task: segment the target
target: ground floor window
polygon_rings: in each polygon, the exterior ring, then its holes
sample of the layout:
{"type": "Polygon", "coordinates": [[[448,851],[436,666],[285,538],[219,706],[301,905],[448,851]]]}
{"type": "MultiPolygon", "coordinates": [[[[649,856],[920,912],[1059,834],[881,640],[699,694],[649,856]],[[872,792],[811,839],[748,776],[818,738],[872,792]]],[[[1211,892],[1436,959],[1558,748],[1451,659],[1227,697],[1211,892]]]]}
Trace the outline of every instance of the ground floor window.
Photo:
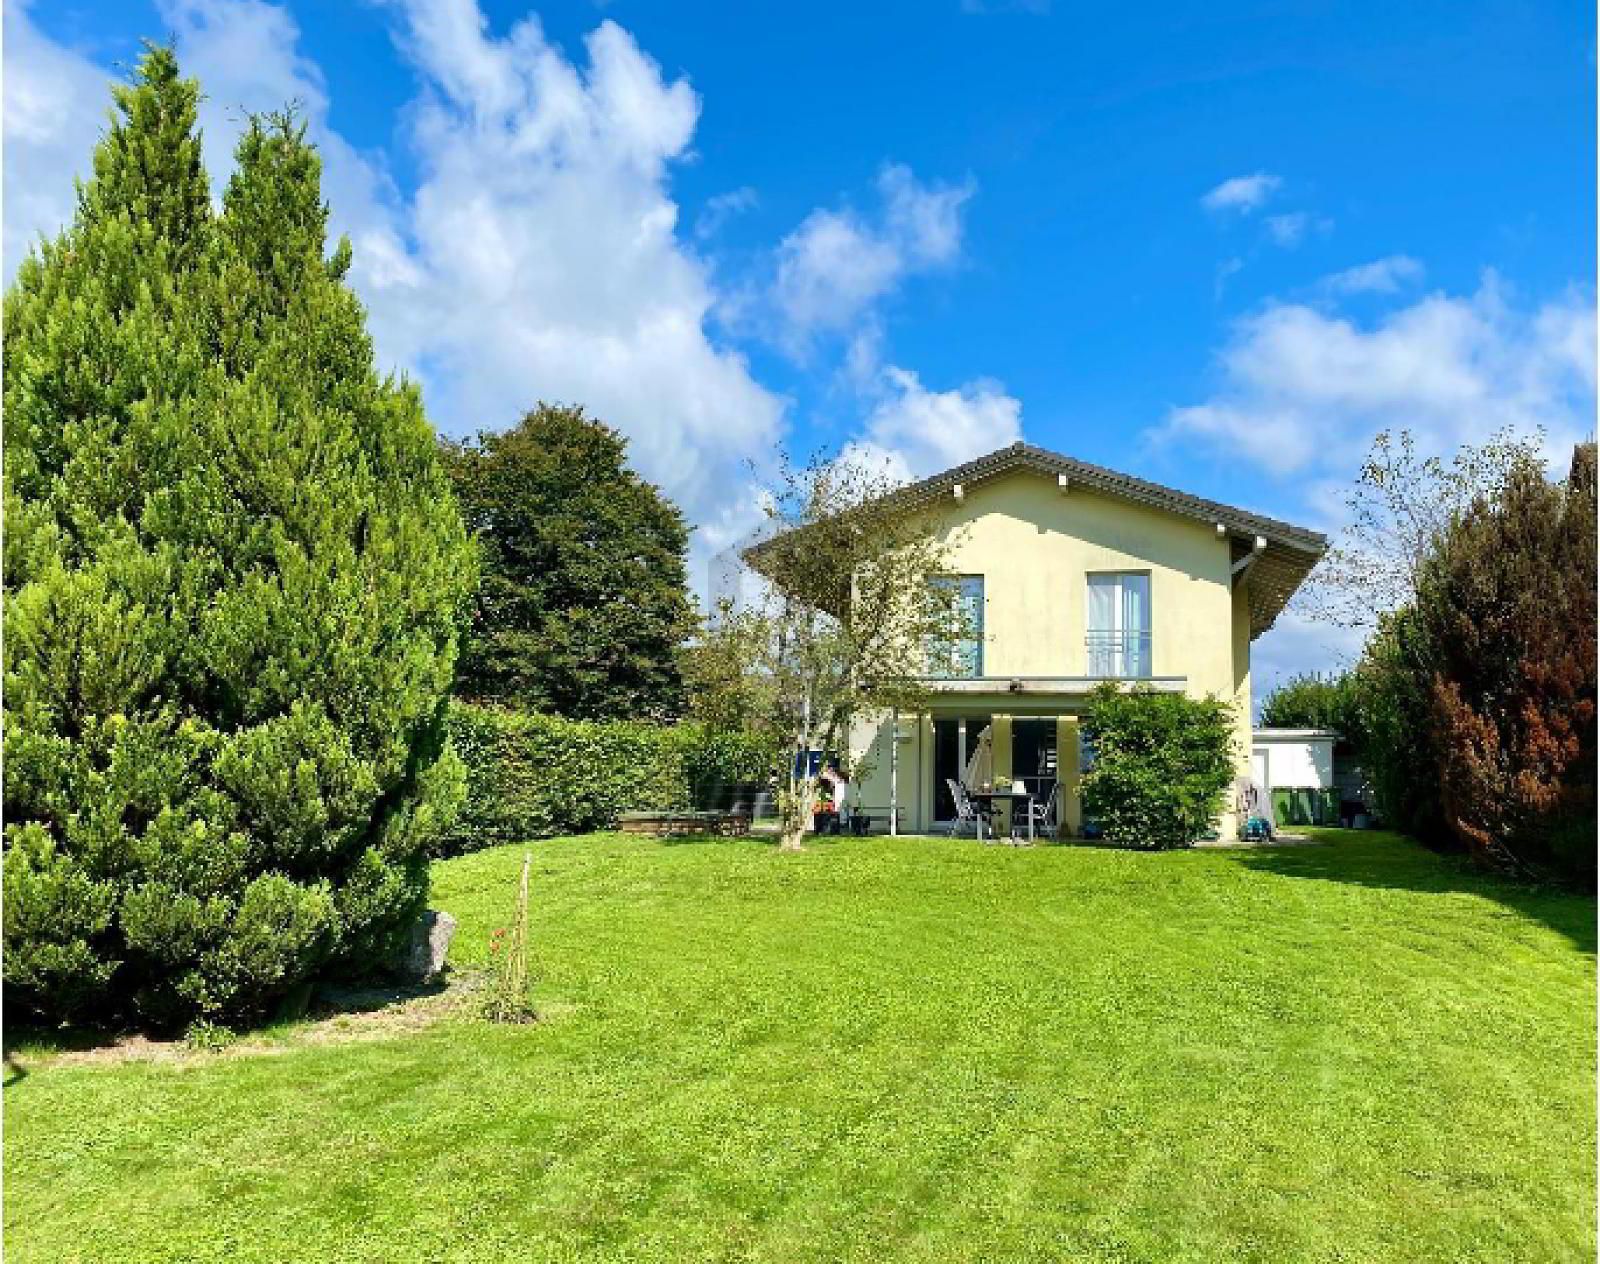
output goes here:
{"type": "Polygon", "coordinates": [[[1056,782],[1058,774],[1057,745],[1057,720],[1053,717],[1036,719],[1017,719],[1013,721],[1011,770],[1013,779],[1021,779],[1027,787],[1041,802],[1047,798],[1056,782]]]}

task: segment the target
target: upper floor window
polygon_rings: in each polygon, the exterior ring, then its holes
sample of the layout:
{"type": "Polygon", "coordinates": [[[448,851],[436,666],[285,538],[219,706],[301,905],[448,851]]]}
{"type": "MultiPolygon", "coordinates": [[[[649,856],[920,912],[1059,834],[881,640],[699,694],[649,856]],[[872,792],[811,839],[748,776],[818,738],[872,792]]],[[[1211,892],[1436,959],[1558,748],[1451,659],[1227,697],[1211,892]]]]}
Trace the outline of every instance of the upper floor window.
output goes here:
{"type": "Polygon", "coordinates": [[[1151,676],[1151,629],[1150,574],[1143,572],[1092,573],[1088,577],[1087,625],[1088,674],[1093,677],[1124,678],[1142,678],[1151,676]]]}
{"type": "Polygon", "coordinates": [[[984,580],[982,576],[949,576],[931,581],[941,592],[954,595],[949,604],[950,627],[947,634],[929,638],[927,646],[928,675],[937,679],[975,678],[983,675],[983,650],[984,580]]]}

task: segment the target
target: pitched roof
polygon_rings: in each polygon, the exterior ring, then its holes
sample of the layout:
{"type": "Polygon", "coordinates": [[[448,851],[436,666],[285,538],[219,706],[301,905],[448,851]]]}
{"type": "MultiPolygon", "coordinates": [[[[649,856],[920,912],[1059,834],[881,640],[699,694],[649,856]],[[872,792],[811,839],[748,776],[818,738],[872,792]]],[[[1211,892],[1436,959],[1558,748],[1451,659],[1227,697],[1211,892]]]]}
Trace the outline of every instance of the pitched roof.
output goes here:
{"type": "MultiPolygon", "coordinates": [[[[932,500],[960,485],[967,487],[989,478],[1023,469],[1052,477],[1065,476],[1068,484],[1189,517],[1220,527],[1229,539],[1239,581],[1248,591],[1252,640],[1266,631],[1328,547],[1327,537],[1317,532],[1249,511],[1196,496],[1025,443],[1018,442],[895,491],[894,496],[915,501],[932,500]]],[[[752,562],[766,545],[759,545],[745,552],[752,562]]]]}
{"type": "Polygon", "coordinates": [[[1066,475],[1068,487],[1077,486],[1222,526],[1230,540],[1235,564],[1256,553],[1256,538],[1266,541],[1255,560],[1244,568],[1240,581],[1248,587],[1252,640],[1269,629],[1282,609],[1329,546],[1324,534],[1244,509],[1200,497],[1019,441],[909,486],[899,494],[916,499],[932,498],[959,485],[965,486],[1019,469],[1030,469],[1048,476],[1066,475]]]}

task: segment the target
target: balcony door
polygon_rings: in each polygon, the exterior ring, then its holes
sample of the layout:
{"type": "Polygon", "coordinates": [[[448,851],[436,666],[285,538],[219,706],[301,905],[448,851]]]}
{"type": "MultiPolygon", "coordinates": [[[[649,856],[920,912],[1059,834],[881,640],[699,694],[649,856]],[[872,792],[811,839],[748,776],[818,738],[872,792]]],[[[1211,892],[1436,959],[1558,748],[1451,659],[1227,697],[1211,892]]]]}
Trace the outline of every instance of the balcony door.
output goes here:
{"type": "Polygon", "coordinates": [[[1109,678],[1144,678],[1152,675],[1150,577],[1147,572],[1103,572],[1088,575],[1087,626],[1088,671],[1090,676],[1109,678]]]}

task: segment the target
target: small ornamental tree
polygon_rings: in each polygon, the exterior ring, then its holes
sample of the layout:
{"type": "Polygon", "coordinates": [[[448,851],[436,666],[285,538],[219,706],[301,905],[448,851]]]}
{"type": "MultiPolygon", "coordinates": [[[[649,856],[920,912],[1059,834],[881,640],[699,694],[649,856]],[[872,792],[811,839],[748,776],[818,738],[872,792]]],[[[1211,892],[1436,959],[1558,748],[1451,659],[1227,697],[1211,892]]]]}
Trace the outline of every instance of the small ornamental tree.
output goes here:
{"type": "Polygon", "coordinates": [[[1211,697],[1198,699],[1136,687],[1125,691],[1109,681],[1095,689],[1081,726],[1092,750],[1092,763],[1081,784],[1085,812],[1099,823],[1108,841],[1143,849],[1185,848],[1214,830],[1236,772],[1234,758],[1234,717],[1230,705],[1211,697]]]}
{"type": "Polygon", "coordinates": [[[1497,500],[1479,499],[1453,524],[1421,571],[1415,615],[1431,649],[1431,707],[1443,819],[1474,856],[1499,867],[1540,875],[1554,873],[1592,885],[1595,871],[1596,663],[1596,463],[1593,443],[1578,447],[1565,482],[1548,482],[1539,463],[1519,462],[1497,500]]]}
{"type": "Polygon", "coordinates": [[[466,697],[583,719],[663,719],[678,716],[683,702],[678,650],[692,628],[693,612],[686,588],[687,528],[681,512],[661,492],[626,466],[626,438],[575,408],[541,404],[505,433],[484,432],[473,443],[442,445],[463,514],[481,547],[483,575],[458,668],[459,691],[466,697]]]}
{"type": "Polygon", "coordinates": [[[1308,579],[1296,602],[1314,618],[1342,627],[1375,630],[1383,614],[1410,604],[1415,596],[1420,569],[1452,522],[1477,499],[1497,499],[1514,469],[1539,461],[1538,438],[1522,436],[1505,429],[1479,445],[1463,445],[1449,459],[1421,454],[1410,431],[1378,433],[1345,500],[1349,523],[1308,579]]]}
{"type": "Polygon", "coordinates": [[[161,1025],[255,1015],[319,971],[365,969],[388,957],[427,898],[426,846],[457,808],[463,771],[445,743],[443,707],[474,561],[415,390],[377,375],[360,305],[341,280],[351,255],[345,242],[328,258],[318,157],[289,118],[256,119],[244,134],[220,216],[213,218],[195,125],[196,84],[181,78],[170,49],[151,48],[125,89],[70,228],[23,263],[5,306],[5,731],[4,980],[12,1015],[161,1025]]]}
{"type": "MultiPolygon", "coordinates": [[[[818,780],[799,752],[843,753],[852,719],[919,708],[927,698],[928,647],[943,638],[961,638],[966,628],[955,587],[937,581],[948,574],[957,530],[942,528],[928,504],[907,495],[889,470],[864,461],[815,461],[803,467],[785,466],[765,498],[775,535],[744,551],[744,559],[760,577],[754,596],[741,606],[727,601],[715,610],[694,650],[695,714],[737,720],[784,760],[778,796],[782,850],[800,850],[813,807],[818,780]]],[[[866,769],[847,770],[858,780],[866,769]]]]}

